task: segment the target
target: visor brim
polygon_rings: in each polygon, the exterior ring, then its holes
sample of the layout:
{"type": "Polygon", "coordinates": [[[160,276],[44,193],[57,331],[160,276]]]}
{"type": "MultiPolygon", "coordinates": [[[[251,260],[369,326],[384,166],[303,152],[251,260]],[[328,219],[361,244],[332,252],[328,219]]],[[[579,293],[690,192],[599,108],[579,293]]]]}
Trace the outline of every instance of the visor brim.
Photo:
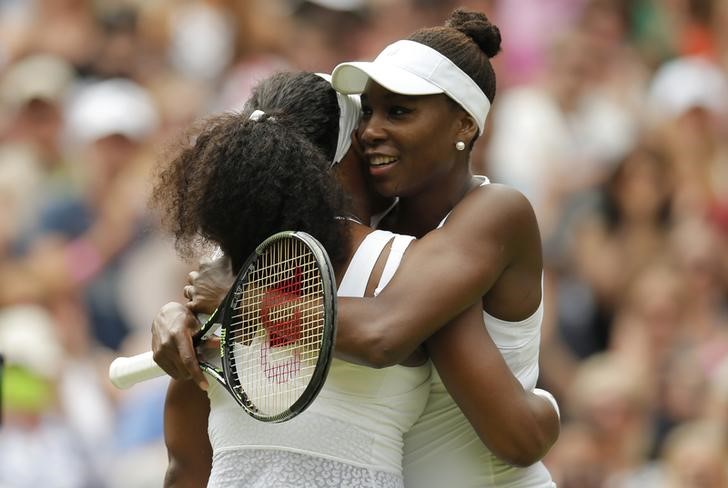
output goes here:
{"type": "Polygon", "coordinates": [[[370,79],[392,92],[405,95],[427,95],[445,93],[442,89],[417,75],[395,65],[371,62],[350,62],[337,65],[332,74],[332,85],[338,92],[346,94],[361,94],[365,89],[367,83],[370,79]]]}

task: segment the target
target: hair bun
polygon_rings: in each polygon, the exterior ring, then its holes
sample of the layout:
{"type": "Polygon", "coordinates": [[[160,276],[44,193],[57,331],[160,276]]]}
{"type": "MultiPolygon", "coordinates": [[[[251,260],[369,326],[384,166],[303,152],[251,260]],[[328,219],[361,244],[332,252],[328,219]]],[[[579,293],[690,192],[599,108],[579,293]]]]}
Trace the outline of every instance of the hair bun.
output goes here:
{"type": "Polygon", "coordinates": [[[455,29],[463,33],[472,39],[486,55],[490,58],[494,57],[501,49],[501,36],[498,27],[490,22],[484,13],[459,8],[453,11],[445,23],[445,26],[455,29]]]}

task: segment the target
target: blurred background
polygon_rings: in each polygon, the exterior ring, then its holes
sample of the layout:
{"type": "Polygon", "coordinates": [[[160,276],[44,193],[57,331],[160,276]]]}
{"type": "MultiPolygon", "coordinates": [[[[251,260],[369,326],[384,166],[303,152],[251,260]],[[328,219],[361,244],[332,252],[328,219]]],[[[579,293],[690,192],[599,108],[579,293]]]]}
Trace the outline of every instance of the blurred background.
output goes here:
{"type": "Polygon", "coordinates": [[[560,488],[622,487],[728,488],[728,0],[72,0],[0,0],[0,351],[6,358],[0,438],[0,487],[159,487],[166,465],[161,416],[166,380],[161,379],[121,392],[112,388],[106,377],[111,357],[148,350],[151,320],[164,302],[183,299],[180,289],[192,264],[180,261],[146,205],[152,172],[174,135],[196,118],[241,106],[255,82],[282,69],[329,71],[340,61],[373,58],[382,47],[420,27],[440,24],[455,6],[483,10],[501,29],[504,51],[494,59],[499,87],[486,135],[478,140],[472,162],[476,172],[516,187],[527,195],[538,213],[546,257],[546,310],[541,357],[541,385],[554,393],[562,406],[563,433],[545,461],[560,488]]]}

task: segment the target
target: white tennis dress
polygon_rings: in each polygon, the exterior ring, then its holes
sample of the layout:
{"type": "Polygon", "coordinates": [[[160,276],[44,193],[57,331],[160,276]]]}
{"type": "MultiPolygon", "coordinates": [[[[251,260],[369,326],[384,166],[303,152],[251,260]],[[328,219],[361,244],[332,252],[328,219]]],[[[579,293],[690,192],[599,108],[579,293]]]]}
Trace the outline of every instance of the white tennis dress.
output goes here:
{"type": "MultiPolygon", "coordinates": [[[[404,470],[407,488],[492,488],[550,488],[555,486],[547,469],[540,462],[525,468],[511,466],[496,458],[484,444],[450,395],[433,366],[431,392],[422,416],[405,436],[404,470]]],[[[483,312],[486,328],[515,376],[527,390],[534,390],[537,381],[541,323],[543,316],[543,300],[534,314],[521,322],[506,322],[483,312]]],[[[481,187],[490,182],[486,177],[481,177],[481,187]]]]}
{"type": "MultiPolygon", "coordinates": [[[[304,488],[332,487],[367,488],[403,488],[402,466],[403,436],[411,427],[422,412],[430,390],[430,364],[417,367],[396,366],[380,369],[369,368],[334,359],[326,382],[314,403],[303,413],[289,421],[277,424],[268,424],[257,421],[245,414],[224,389],[215,381],[210,381],[208,433],[213,450],[212,468],[208,487],[304,488]]],[[[395,239],[379,285],[384,287],[394,273],[402,254],[413,238],[376,230],[366,237],[355,254],[338,289],[338,296],[363,296],[373,267],[387,242],[395,239]]]]}

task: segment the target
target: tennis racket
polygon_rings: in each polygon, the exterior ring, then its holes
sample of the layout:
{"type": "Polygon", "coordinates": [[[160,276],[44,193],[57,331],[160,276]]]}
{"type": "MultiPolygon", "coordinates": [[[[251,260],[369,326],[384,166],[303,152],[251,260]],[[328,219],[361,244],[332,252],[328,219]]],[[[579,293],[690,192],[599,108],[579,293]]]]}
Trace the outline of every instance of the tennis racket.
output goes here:
{"type": "MultiPolygon", "coordinates": [[[[335,337],[336,295],[335,279],[329,257],[322,245],[313,237],[303,232],[284,231],[271,236],[258,246],[242,267],[226,297],[194,337],[195,347],[209,339],[219,331],[221,364],[200,357],[200,367],[222,384],[248,414],[263,422],[281,422],[291,419],[306,409],[316,397],[326,378],[331,361],[335,337]]],[[[109,370],[109,376],[115,387],[126,388],[141,381],[164,375],[164,371],[154,362],[151,351],[136,356],[114,359],[109,370]]]]}

